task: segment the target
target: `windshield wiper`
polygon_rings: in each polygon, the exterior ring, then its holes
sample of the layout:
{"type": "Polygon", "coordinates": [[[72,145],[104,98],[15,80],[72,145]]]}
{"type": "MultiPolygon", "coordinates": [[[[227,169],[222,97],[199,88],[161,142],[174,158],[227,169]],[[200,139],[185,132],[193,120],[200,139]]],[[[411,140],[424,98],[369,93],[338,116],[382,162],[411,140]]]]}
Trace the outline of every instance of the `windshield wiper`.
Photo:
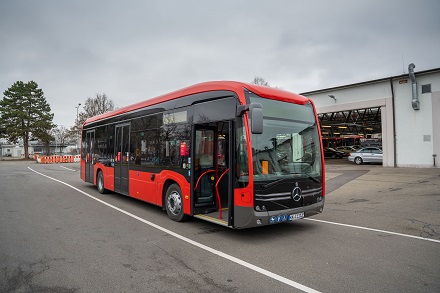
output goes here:
{"type": "Polygon", "coordinates": [[[309,179],[315,182],[316,183],[321,183],[321,180],[317,179],[316,178],[311,176],[310,174],[306,173],[304,173],[308,178],[309,179]]]}
{"type": "Polygon", "coordinates": [[[281,178],[266,184],[262,185],[261,188],[264,189],[265,189],[278,184],[279,183],[288,179],[292,179],[292,177],[287,177],[289,178],[281,178]]]}
{"type": "MultiPolygon", "coordinates": [[[[294,178],[292,177],[288,177],[286,178],[281,178],[266,184],[262,185],[261,188],[264,189],[271,187],[280,183],[286,180],[294,178]]],[[[315,178],[310,175],[311,174],[305,173],[290,173],[290,175],[297,175],[304,174],[308,177],[307,178],[315,182],[316,183],[321,183],[321,180],[315,178]]]]}

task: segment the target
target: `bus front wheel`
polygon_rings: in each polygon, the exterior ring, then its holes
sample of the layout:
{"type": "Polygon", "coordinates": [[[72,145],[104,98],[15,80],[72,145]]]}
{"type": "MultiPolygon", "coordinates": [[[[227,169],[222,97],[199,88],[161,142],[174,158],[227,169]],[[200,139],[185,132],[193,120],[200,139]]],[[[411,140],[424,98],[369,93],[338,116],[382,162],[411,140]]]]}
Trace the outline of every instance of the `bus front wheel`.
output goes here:
{"type": "Polygon", "coordinates": [[[165,204],[167,213],[170,219],[171,219],[178,222],[182,221],[186,218],[184,214],[183,207],[183,199],[182,192],[178,184],[171,184],[168,188],[166,193],[165,200],[165,204]]]}
{"type": "Polygon", "coordinates": [[[103,194],[107,193],[107,191],[104,187],[104,179],[102,171],[99,171],[97,175],[97,188],[99,192],[99,193],[103,194]]]}

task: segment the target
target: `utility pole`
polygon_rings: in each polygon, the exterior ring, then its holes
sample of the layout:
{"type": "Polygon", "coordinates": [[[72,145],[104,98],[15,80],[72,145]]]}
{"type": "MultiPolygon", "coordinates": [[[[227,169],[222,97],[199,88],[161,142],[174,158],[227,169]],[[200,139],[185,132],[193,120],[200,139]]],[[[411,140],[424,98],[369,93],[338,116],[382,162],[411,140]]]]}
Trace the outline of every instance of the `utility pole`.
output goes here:
{"type": "Polygon", "coordinates": [[[79,124],[78,117],[78,110],[81,105],[81,103],[78,103],[78,106],[75,106],[76,110],[77,110],[76,121],[76,125],[78,129],[77,136],[76,151],[78,155],[79,153],[78,148],[78,144],[80,136],[79,134],[80,134],[79,124]]]}

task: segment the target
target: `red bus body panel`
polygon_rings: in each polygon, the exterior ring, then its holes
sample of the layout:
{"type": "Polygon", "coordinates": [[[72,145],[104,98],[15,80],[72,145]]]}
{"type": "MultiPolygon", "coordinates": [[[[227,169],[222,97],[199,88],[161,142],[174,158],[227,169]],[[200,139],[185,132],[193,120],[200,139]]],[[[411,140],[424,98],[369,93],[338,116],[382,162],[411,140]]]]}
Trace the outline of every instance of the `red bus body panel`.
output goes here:
{"type": "Polygon", "coordinates": [[[151,180],[151,176],[155,173],[137,171],[133,170],[129,170],[129,195],[140,200],[148,202],[154,204],[158,205],[157,182],[151,180]]]}
{"type": "Polygon", "coordinates": [[[318,114],[317,114],[315,106],[313,101],[311,100],[309,101],[312,103],[315,114],[315,120],[317,124],[318,133],[321,140],[321,146],[320,144],[321,150],[321,161],[322,171],[321,169],[322,175],[321,181],[322,183],[322,196],[324,197],[326,193],[325,173],[324,162],[324,153],[322,141],[322,137],[321,128],[319,124],[318,114]]]}
{"type": "Polygon", "coordinates": [[[85,170],[86,166],[85,159],[84,161],[81,157],[80,164],[80,178],[84,181],[86,181],[85,174],[86,174],[85,170]]]}

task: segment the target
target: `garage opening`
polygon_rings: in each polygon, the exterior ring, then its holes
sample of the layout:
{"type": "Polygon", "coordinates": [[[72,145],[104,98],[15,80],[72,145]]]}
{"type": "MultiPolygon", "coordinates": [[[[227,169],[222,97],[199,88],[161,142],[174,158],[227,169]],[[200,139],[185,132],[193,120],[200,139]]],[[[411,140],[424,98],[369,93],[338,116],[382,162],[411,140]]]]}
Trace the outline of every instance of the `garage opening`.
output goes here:
{"type": "Polygon", "coordinates": [[[373,146],[382,147],[382,132],[381,111],[381,107],[377,107],[373,108],[367,108],[325,113],[318,114],[320,121],[324,147],[335,147],[359,145],[360,146],[373,146]]]}

